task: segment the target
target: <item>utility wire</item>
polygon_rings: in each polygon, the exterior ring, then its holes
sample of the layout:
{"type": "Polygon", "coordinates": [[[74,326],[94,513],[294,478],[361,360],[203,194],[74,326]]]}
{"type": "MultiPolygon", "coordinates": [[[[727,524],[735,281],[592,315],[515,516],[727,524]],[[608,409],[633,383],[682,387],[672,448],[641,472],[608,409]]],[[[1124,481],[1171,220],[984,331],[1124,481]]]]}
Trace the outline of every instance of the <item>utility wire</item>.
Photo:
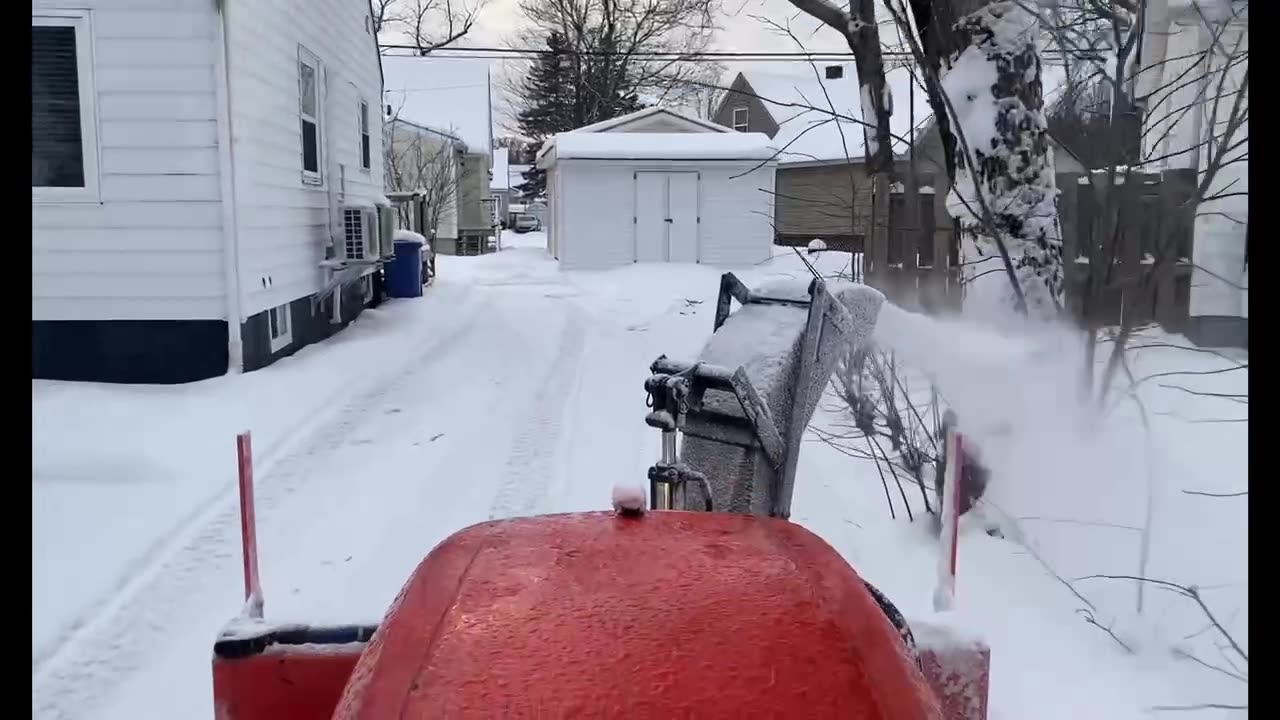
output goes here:
{"type": "MultiPolygon", "coordinates": [[[[556,51],[542,48],[464,47],[449,46],[428,51],[427,57],[445,53],[485,53],[505,56],[514,55],[528,55],[535,56],[550,55],[610,57],[619,56],[652,59],[686,59],[723,58],[771,58],[808,60],[816,58],[833,58],[854,59],[853,53],[800,51],[780,52],[705,51],[687,52],[661,51],[646,51],[624,52],[601,50],[570,50],[556,51]]],[[[398,44],[379,44],[382,50],[409,50],[419,54],[420,50],[416,45],[398,44]]],[[[907,58],[911,55],[906,51],[884,51],[883,56],[907,58]]]]}
{"type": "MultiPolygon", "coordinates": [[[[727,59],[758,62],[794,62],[803,63],[826,62],[852,62],[855,58],[853,53],[801,51],[768,52],[716,51],[678,52],[646,51],[624,52],[600,50],[555,50],[532,48],[473,47],[458,47],[452,46],[430,50],[424,55],[416,45],[400,44],[380,44],[380,50],[411,50],[413,54],[387,53],[386,57],[462,58],[499,60],[514,60],[535,59],[546,56],[626,57],[641,60],[656,60],[685,61],[727,59]]],[[[909,51],[882,50],[882,56],[896,64],[914,64],[914,58],[909,51]]],[[[1044,65],[1061,65],[1062,60],[1052,53],[1041,59],[1044,65]]]]}

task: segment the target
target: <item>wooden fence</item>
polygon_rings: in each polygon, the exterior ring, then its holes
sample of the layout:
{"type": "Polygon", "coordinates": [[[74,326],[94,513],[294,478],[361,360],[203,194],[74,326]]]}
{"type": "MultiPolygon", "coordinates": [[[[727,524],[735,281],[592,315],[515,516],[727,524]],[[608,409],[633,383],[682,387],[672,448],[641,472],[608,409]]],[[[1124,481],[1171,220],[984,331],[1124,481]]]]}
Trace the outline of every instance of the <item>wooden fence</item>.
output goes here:
{"type": "MultiPolygon", "coordinates": [[[[1156,321],[1175,333],[1184,330],[1188,316],[1193,235],[1194,205],[1188,202],[1195,190],[1194,171],[1117,174],[1115,184],[1109,182],[1107,174],[1095,172],[1090,177],[1074,174],[1057,175],[1067,306],[1078,323],[1099,327],[1119,324],[1122,319],[1136,326],[1156,321]]],[[[892,203],[885,247],[857,247],[855,267],[865,268],[865,277],[857,278],[880,289],[893,303],[916,311],[943,312],[960,308],[963,292],[959,275],[957,238],[952,227],[927,228],[928,214],[924,223],[905,220],[914,215],[897,202],[892,203]]]]}

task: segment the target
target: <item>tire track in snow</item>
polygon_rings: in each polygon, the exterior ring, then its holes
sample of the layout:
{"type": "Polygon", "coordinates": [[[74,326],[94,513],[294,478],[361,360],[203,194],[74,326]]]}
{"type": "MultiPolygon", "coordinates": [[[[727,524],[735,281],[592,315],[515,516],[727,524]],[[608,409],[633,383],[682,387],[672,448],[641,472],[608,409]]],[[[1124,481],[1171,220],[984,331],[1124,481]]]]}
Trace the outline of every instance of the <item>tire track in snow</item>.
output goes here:
{"type": "Polygon", "coordinates": [[[586,325],[583,314],[575,307],[567,315],[550,368],[544,376],[517,432],[506,466],[503,482],[490,509],[489,518],[494,519],[538,514],[546,509],[548,490],[551,486],[569,399],[577,382],[586,342],[586,325]]]}
{"type": "MultiPolygon", "coordinates": [[[[193,606],[192,598],[213,597],[239,586],[239,511],[234,491],[213,504],[212,515],[177,551],[150,568],[134,590],[112,599],[33,674],[33,718],[70,719],[102,708],[112,692],[149,661],[151,652],[164,646],[166,638],[185,629],[184,611],[193,606]]],[[[480,302],[471,300],[450,329],[427,340],[395,370],[352,398],[304,442],[284,452],[255,482],[259,524],[295,491],[304,487],[315,459],[350,440],[352,432],[391,395],[409,383],[420,381],[419,373],[460,347],[459,338],[474,330],[473,319],[480,316],[480,302]]]]}

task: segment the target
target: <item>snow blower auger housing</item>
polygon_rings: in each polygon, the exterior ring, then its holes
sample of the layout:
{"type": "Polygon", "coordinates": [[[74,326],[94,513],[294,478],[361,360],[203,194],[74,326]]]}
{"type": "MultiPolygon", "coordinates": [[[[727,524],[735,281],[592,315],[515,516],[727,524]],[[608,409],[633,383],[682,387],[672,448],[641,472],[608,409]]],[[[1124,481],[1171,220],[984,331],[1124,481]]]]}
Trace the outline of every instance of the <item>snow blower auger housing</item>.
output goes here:
{"type": "Polygon", "coordinates": [[[800,441],[842,350],[868,342],[885,297],[871,287],[845,282],[829,283],[820,278],[776,281],[756,290],[749,289],[735,276],[728,272],[722,276],[712,335],[695,363],[678,362],[661,355],[651,366],[652,376],[644,383],[652,409],[645,422],[663,432],[662,459],[649,471],[651,508],[657,509],[714,510],[789,518],[800,441]],[[677,433],[683,433],[683,450],[677,458],[677,433]],[[741,305],[735,313],[730,311],[735,300],[741,305]]]}
{"type": "Polygon", "coordinates": [[[986,650],[919,623],[914,637],[898,611],[821,538],[787,519],[797,443],[842,343],[865,340],[882,298],[873,290],[851,286],[831,290],[820,280],[803,287],[772,286],[755,294],[726,274],[713,336],[696,365],[658,359],[648,386],[654,408],[648,422],[664,430],[663,459],[650,474],[662,506],[731,512],[644,512],[642,502],[612,512],[590,512],[490,521],[458,531],[434,548],[413,572],[378,627],[275,627],[260,620],[238,619],[227,627],[213,648],[215,720],[432,720],[450,718],[626,718],[630,719],[782,717],[881,720],[986,720],[986,650]],[[683,458],[676,458],[677,431],[686,433],[683,458]],[[733,297],[744,306],[730,315],[733,297]]]}

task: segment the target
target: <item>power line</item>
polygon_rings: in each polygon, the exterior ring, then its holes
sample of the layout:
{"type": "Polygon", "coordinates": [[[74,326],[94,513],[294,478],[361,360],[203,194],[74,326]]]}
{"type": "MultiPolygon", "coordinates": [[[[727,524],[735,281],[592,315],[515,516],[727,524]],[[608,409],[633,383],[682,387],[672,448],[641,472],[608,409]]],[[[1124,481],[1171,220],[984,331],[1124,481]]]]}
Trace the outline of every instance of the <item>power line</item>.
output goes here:
{"type": "MultiPolygon", "coordinates": [[[[657,51],[645,51],[623,52],[603,50],[572,50],[556,51],[548,49],[529,48],[477,47],[457,47],[452,46],[429,51],[425,57],[438,56],[442,53],[487,53],[505,57],[510,55],[531,56],[553,55],[606,57],[619,56],[653,59],[686,59],[690,60],[720,58],[771,58],[808,60],[822,58],[854,59],[853,53],[800,51],[780,52],[702,51],[691,52],[657,51]]],[[[379,44],[382,50],[408,50],[421,52],[417,45],[395,44],[379,44]]],[[[881,53],[886,57],[911,57],[910,51],[885,51],[881,53]]],[[[392,55],[396,57],[407,57],[404,55],[392,55]]],[[[407,55],[413,57],[421,55],[407,55]]]]}
{"type": "MultiPolygon", "coordinates": [[[[530,60],[548,56],[626,57],[649,61],[686,61],[728,59],[752,62],[838,63],[855,61],[853,53],[800,51],[782,52],[702,51],[685,53],[653,51],[624,52],[600,50],[570,50],[554,51],[549,49],[485,47],[446,47],[428,51],[424,56],[416,45],[396,44],[380,44],[382,50],[411,50],[413,54],[387,54],[386,57],[434,58],[445,59],[530,60]]],[[[914,64],[914,56],[908,51],[882,50],[882,58],[893,63],[914,64]]],[[[1043,65],[1054,66],[1063,64],[1060,58],[1051,54],[1042,58],[1043,65]]]]}

